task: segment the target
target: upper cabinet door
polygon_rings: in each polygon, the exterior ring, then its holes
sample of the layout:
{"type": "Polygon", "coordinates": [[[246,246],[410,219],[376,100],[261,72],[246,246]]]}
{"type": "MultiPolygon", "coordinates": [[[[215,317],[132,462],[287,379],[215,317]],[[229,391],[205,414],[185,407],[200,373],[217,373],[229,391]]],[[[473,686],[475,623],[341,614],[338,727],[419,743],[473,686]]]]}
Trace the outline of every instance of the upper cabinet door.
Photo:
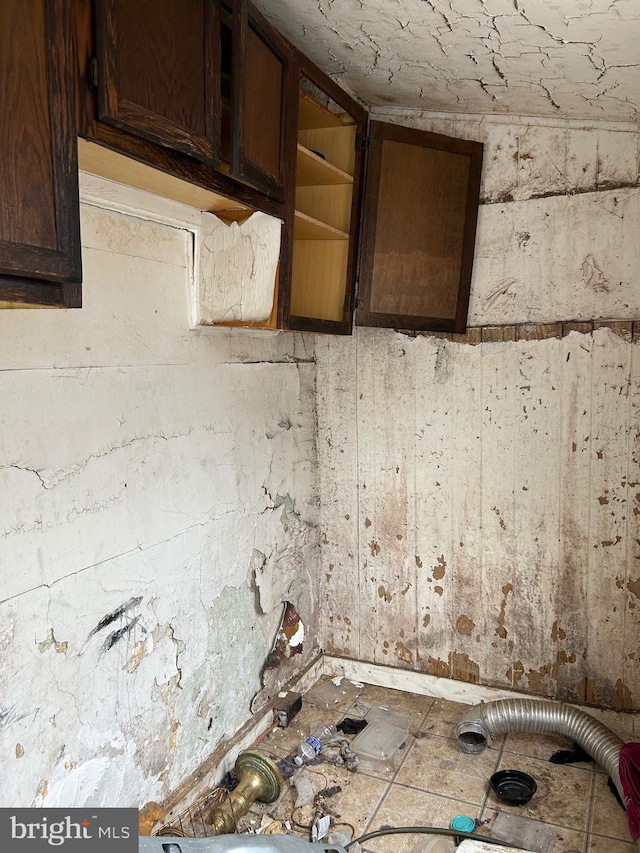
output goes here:
{"type": "Polygon", "coordinates": [[[95,0],[97,54],[98,116],[100,120],[160,144],[191,155],[205,162],[217,164],[220,158],[220,45],[218,0],[126,0],[95,0]]]}
{"type": "Polygon", "coordinates": [[[72,25],[68,0],[3,0],[0,4],[0,206],[0,301],[75,307],[81,304],[81,270],[75,105],[74,59],[72,25]]]}
{"type": "Polygon", "coordinates": [[[245,181],[279,201],[285,199],[285,178],[287,166],[294,156],[294,130],[290,113],[297,99],[290,49],[282,38],[255,9],[244,0],[233,0],[233,107],[231,161],[231,174],[245,181]],[[288,157],[287,142],[290,138],[292,149],[288,157]]]}
{"type": "Polygon", "coordinates": [[[483,148],[481,144],[379,122],[371,122],[370,127],[360,263],[360,289],[355,320],[358,325],[391,327],[400,329],[457,332],[465,332],[475,239],[483,148]]]}

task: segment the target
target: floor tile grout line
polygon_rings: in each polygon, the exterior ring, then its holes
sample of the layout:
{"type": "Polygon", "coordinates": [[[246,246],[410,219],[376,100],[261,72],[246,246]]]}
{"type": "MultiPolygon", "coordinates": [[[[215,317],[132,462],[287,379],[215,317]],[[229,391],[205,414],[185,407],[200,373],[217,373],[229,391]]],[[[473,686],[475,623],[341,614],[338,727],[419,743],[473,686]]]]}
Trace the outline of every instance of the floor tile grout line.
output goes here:
{"type": "MultiPolygon", "coordinates": [[[[423,790],[421,789],[412,788],[396,781],[398,776],[412,749],[419,738],[413,736],[413,740],[396,769],[393,776],[379,800],[370,818],[365,827],[365,834],[370,831],[383,804],[391,792],[394,785],[404,788],[408,788],[414,790],[423,790]]],[[[431,712],[436,701],[436,697],[432,697],[428,708],[425,712],[422,721],[415,731],[423,733],[425,725],[429,718],[431,712]]],[[[444,797],[453,801],[454,798],[444,797]]]]}
{"type": "Polygon", "coordinates": [[[457,802],[475,808],[480,808],[480,804],[470,801],[458,796],[430,791],[426,789],[417,787],[406,783],[398,782],[392,783],[398,788],[407,789],[408,791],[425,794],[429,796],[441,799],[448,800],[452,802],[457,802]]]}
{"type": "MultiPolygon", "coordinates": [[[[383,804],[387,802],[392,791],[400,789],[406,789],[425,793],[442,800],[467,802],[454,795],[435,792],[397,781],[405,766],[412,749],[416,747],[416,732],[441,741],[454,741],[454,708],[446,708],[450,701],[436,697],[422,697],[420,702],[406,702],[407,708],[400,699],[399,703],[391,699],[387,703],[383,697],[374,695],[368,704],[389,707],[396,712],[408,714],[412,722],[416,716],[415,725],[410,724],[409,733],[415,736],[408,739],[409,743],[390,779],[363,771],[363,775],[377,781],[382,791],[375,800],[375,805],[365,825],[365,831],[370,831],[379,819],[383,804]],[[440,730],[436,732],[425,730],[432,723],[440,730]],[[445,728],[452,732],[444,734],[445,728]]],[[[586,853],[595,839],[611,840],[632,846],[628,840],[593,832],[595,815],[596,789],[600,774],[598,766],[586,767],[574,767],[570,769],[591,773],[586,814],[581,823],[581,829],[550,823],[546,824],[560,830],[567,830],[582,834],[584,841],[580,849],[586,853]]],[[[500,743],[489,748],[497,753],[496,768],[511,754],[535,761],[546,763],[545,757],[508,749],[508,738],[502,738],[500,743]]],[[[315,706],[321,716],[323,711],[334,712],[342,717],[349,716],[350,712],[359,701],[367,702],[367,696],[358,695],[344,708],[337,707],[326,709],[315,706]]],[[[477,810],[481,819],[491,807],[491,792],[487,789],[480,804],[468,803],[477,810]]],[[[542,820],[535,817],[531,820],[542,820]]]]}
{"type": "Polygon", "coordinates": [[[365,826],[363,835],[371,831],[372,831],[372,825],[380,809],[382,804],[385,800],[389,793],[394,782],[390,781],[387,786],[384,792],[379,799],[378,802],[365,826]]]}
{"type": "Polygon", "coordinates": [[[597,776],[596,765],[594,764],[591,769],[592,773],[590,795],[586,829],[585,853],[589,852],[590,847],[595,809],[595,802],[597,783],[597,776]]]}
{"type": "MultiPolygon", "coordinates": [[[[489,808],[490,789],[488,786],[484,797],[482,806],[480,812],[480,819],[484,821],[485,815],[485,810],[489,808]]],[[[503,737],[495,767],[495,773],[500,766],[505,749],[506,743],[506,737],[503,737]]]]}
{"type": "Polygon", "coordinates": [[[385,791],[380,798],[376,807],[365,830],[366,833],[370,824],[376,817],[383,803],[392,790],[392,786],[396,783],[396,779],[399,773],[416,741],[415,736],[412,742],[406,750],[399,764],[396,768],[390,781],[385,791]]]}

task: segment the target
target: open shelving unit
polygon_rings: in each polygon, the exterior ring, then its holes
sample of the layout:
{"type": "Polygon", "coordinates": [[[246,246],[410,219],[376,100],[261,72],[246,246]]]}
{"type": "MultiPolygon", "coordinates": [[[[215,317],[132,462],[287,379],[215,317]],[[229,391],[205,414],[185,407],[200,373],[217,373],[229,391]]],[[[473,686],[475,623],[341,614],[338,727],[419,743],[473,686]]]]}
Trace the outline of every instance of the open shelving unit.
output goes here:
{"type": "Polygon", "coordinates": [[[296,171],[296,193],[290,311],[292,315],[317,320],[343,322],[345,308],[354,180],[356,141],[356,124],[353,118],[328,99],[327,105],[320,103],[302,89],[299,96],[296,171]]]}

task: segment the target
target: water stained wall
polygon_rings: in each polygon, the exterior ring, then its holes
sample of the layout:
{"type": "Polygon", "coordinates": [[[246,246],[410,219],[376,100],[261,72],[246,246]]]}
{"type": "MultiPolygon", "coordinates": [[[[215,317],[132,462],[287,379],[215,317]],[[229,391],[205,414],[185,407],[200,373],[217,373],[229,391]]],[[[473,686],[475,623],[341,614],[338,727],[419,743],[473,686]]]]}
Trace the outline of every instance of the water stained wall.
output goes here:
{"type": "MultiPolygon", "coordinates": [[[[146,218],[144,196],[134,193],[140,213],[117,213],[107,209],[117,190],[103,181],[105,207],[82,204],[82,223],[85,305],[81,311],[8,311],[0,313],[0,371],[2,439],[0,447],[0,650],[1,805],[131,806],[165,798],[265,702],[262,674],[288,600],[296,607],[308,629],[303,651],[279,675],[287,678],[317,655],[316,490],[313,341],[302,336],[215,329],[191,331],[189,305],[193,271],[193,232],[146,218]]],[[[278,675],[271,673],[271,689],[277,689],[278,675]]]]}
{"type": "Polygon", "coordinates": [[[640,341],[639,245],[638,132],[615,127],[443,116],[381,111],[375,116],[485,142],[485,166],[470,309],[471,330],[467,336],[412,336],[361,328],[352,340],[317,341],[319,442],[322,513],[323,634],[328,652],[438,675],[618,708],[639,708],[640,448],[640,341]]]}

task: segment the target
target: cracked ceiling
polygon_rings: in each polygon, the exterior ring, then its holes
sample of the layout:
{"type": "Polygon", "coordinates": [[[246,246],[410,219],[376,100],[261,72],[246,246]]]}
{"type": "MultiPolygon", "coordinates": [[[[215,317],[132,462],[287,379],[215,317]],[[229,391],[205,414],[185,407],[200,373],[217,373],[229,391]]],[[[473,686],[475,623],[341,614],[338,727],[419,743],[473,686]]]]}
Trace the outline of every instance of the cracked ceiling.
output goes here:
{"type": "Polygon", "coordinates": [[[640,0],[419,0],[255,0],[258,7],[302,52],[371,106],[394,105],[433,111],[518,114],[594,120],[640,121],[640,0]]]}

